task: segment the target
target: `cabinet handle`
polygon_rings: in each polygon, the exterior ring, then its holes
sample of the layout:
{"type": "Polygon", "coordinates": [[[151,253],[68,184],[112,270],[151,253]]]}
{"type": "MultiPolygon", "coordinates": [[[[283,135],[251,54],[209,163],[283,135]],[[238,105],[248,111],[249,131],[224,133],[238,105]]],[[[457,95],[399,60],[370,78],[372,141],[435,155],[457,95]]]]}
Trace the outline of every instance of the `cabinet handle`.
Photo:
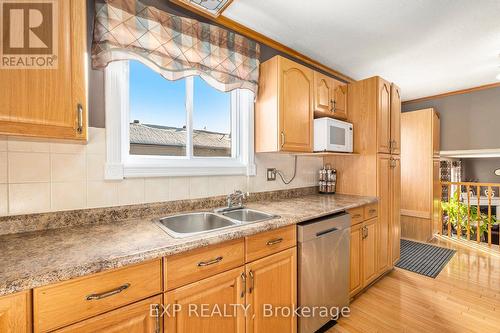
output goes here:
{"type": "Polygon", "coordinates": [[[392,158],[391,158],[390,162],[390,166],[391,168],[395,168],[397,164],[396,159],[392,158]]]}
{"type": "Polygon", "coordinates": [[[77,131],[80,135],[83,131],[83,107],[79,102],[77,105],[77,131]]]}
{"type": "Polygon", "coordinates": [[[203,267],[211,265],[218,263],[224,259],[222,258],[224,257],[220,256],[216,258],[208,261],[203,261],[198,263],[198,267],[203,267]]]}
{"type": "Polygon", "coordinates": [[[361,214],[356,214],[351,217],[356,219],[357,218],[361,218],[362,217],[361,214]]]}
{"type": "Polygon", "coordinates": [[[241,272],[241,277],[243,285],[242,291],[241,294],[241,296],[239,297],[244,298],[246,291],[246,275],[244,271],[242,274],[241,272]]]}
{"type": "Polygon", "coordinates": [[[251,294],[254,288],[254,275],[252,270],[249,271],[250,280],[250,284],[249,293],[251,294]]]}
{"type": "Polygon", "coordinates": [[[283,238],[277,238],[275,239],[270,240],[265,244],[268,246],[270,246],[278,244],[282,242],[283,240],[283,238]]]}
{"type": "Polygon", "coordinates": [[[160,314],[160,305],[155,303],[154,308],[156,312],[155,327],[154,333],[160,333],[161,331],[160,314]]]}
{"type": "Polygon", "coordinates": [[[113,290],[98,294],[92,294],[87,296],[86,299],[87,301],[98,300],[112,296],[118,294],[127,289],[131,286],[129,285],[131,284],[127,283],[113,290]]]}
{"type": "Polygon", "coordinates": [[[283,148],[285,143],[285,134],[283,130],[281,133],[281,148],[283,148]]]}
{"type": "Polygon", "coordinates": [[[369,210],[369,213],[372,214],[376,213],[376,209],[373,209],[373,208],[369,210]]]}
{"type": "Polygon", "coordinates": [[[363,230],[362,237],[363,240],[367,238],[368,236],[368,229],[365,225],[362,230],[363,230]]]}
{"type": "Polygon", "coordinates": [[[332,99],[331,98],[331,102],[330,100],[332,106],[331,107],[330,111],[333,112],[337,111],[336,110],[336,100],[332,99]]]}

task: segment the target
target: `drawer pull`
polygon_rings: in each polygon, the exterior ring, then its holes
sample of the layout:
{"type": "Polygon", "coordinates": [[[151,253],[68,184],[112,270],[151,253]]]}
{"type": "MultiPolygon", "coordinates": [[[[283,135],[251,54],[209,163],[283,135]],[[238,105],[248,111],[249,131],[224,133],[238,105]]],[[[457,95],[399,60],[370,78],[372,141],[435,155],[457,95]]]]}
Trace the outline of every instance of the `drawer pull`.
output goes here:
{"type": "Polygon", "coordinates": [[[204,267],[218,263],[223,260],[223,257],[221,256],[218,257],[212,260],[199,262],[198,265],[200,267],[204,267]]]}
{"type": "Polygon", "coordinates": [[[361,214],[356,214],[351,217],[355,219],[357,218],[361,218],[362,217],[361,214]]]}
{"type": "Polygon", "coordinates": [[[281,243],[283,240],[283,238],[278,238],[270,240],[266,243],[269,246],[275,245],[281,243]]]}
{"type": "Polygon", "coordinates": [[[241,298],[244,298],[246,291],[246,275],[244,271],[242,274],[241,272],[241,277],[243,285],[241,294],[241,298]]]}
{"type": "Polygon", "coordinates": [[[129,285],[131,284],[127,283],[113,290],[98,294],[92,294],[87,296],[86,299],[87,301],[98,300],[112,296],[118,294],[127,289],[131,286],[129,285]]]}
{"type": "Polygon", "coordinates": [[[250,270],[249,273],[250,279],[250,283],[249,294],[251,294],[254,289],[254,274],[252,270],[250,270]]]}
{"type": "Polygon", "coordinates": [[[372,214],[376,213],[376,209],[371,209],[370,208],[369,213],[372,214]]]}

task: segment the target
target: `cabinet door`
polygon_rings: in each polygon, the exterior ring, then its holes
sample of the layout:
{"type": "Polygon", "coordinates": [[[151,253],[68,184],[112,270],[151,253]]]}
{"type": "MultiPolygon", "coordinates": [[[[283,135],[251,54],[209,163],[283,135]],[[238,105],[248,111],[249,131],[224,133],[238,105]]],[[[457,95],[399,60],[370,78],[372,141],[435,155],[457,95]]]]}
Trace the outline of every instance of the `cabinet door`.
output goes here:
{"type": "Polygon", "coordinates": [[[354,296],[363,287],[362,266],[362,253],[363,249],[362,245],[363,237],[363,224],[358,224],[351,227],[350,250],[350,297],[354,296]]]}
{"type": "Polygon", "coordinates": [[[0,297],[0,332],[5,333],[11,333],[32,332],[31,315],[31,298],[29,292],[23,292],[21,293],[0,297]]]}
{"type": "Polygon", "coordinates": [[[245,319],[243,309],[245,302],[245,281],[244,268],[240,267],[217,275],[165,293],[165,301],[166,307],[178,307],[181,311],[176,313],[174,317],[170,316],[164,316],[165,333],[196,333],[200,332],[211,333],[244,333],[245,327],[245,319]],[[206,310],[202,309],[206,306],[206,310]]]}
{"type": "Polygon", "coordinates": [[[440,156],[440,120],[439,115],[438,113],[434,111],[433,114],[433,135],[432,139],[433,145],[433,157],[435,158],[439,158],[440,156]]]}
{"type": "Polygon", "coordinates": [[[86,0],[71,0],[69,1],[57,1],[57,30],[56,37],[58,42],[53,44],[58,46],[57,61],[57,67],[52,69],[0,69],[0,134],[12,134],[16,135],[86,140],[86,84],[85,80],[86,42],[86,0]]]}
{"type": "Polygon", "coordinates": [[[333,109],[333,102],[334,80],[329,77],[318,72],[314,72],[314,111],[318,112],[327,113],[331,113],[333,109]]]}
{"type": "Polygon", "coordinates": [[[391,200],[390,175],[391,167],[391,155],[380,154],[378,157],[378,188],[377,192],[379,199],[379,218],[377,231],[378,235],[377,242],[377,272],[382,273],[389,269],[390,256],[390,246],[389,242],[390,232],[390,220],[392,215],[390,210],[391,200]]]}
{"type": "Polygon", "coordinates": [[[390,95],[391,89],[389,83],[379,78],[378,83],[378,90],[377,121],[377,131],[378,153],[390,153],[391,129],[391,99],[390,95]]]}
{"type": "Polygon", "coordinates": [[[280,129],[279,133],[280,137],[280,150],[285,151],[312,152],[313,146],[313,71],[306,67],[284,58],[280,58],[280,64],[279,68],[280,78],[280,94],[279,98],[280,106],[280,129]]]}
{"type": "Polygon", "coordinates": [[[401,234],[400,219],[401,204],[400,206],[401,192],[401,166],[400,159],[393,156],[391,167],[391,218],[390,233],[391,237],[390,242],[392,244],[391,251],[391,264],[393,265],[399,260],[400,256],[400,238],[401,234]]]}
{"type": "Polygon", "coordinates": [[[333,94],[333,110],[335,118],[343,119],[347,119],[347,98],[348,88],[347,84],[343,83],[339,81],[335,81],[335,86],[333,94]]]}
{"type": "Polygon", "coordinates": [[[378,277],[377,268],[377,217],[364,223],[362,232],[363,232],[362,260],[363,266],[362,270],[363,278],[363,288],[369,284],[378,277]]]}
{"type": "Polygon", "coordinates": [[[296,333],[296,319],[294,315],[287,316],[275,315],[265,316],[264,310],[264,306],[270,305],[274,308],[279,307],[289,307],[291,308],[297,304],[296,299],[297,282],[296,279],[296,248],[292,248],[262,259],[258,260],[246,265],[246,271],[248,279],[247,284],[247,303],[250,307],[247,317],[246,333],[275,332],[283,332],[296,333]]]}
{"type": "Polygon", "coordinates": [[[160,316],[151,316],[151,311],[155,306],[158,310],[158,315],[162,313],[161,305],[162,297],[159,295],[145,300],[89,319],[53,332],[63,333],[64,332],[97,333],[122,332],[133,333],[143,333],[162,332],[162,325],[160,316]]]}
{"type": "Polygon", "coordinates": [[[391,108],[390,112],[391,116],[391,149],[393,154],[400,154],[401,140],[401,127],[400,123],[401,113],[401,101],[400,88],[395,85],[396,84],[391,84],[391,108]]]}

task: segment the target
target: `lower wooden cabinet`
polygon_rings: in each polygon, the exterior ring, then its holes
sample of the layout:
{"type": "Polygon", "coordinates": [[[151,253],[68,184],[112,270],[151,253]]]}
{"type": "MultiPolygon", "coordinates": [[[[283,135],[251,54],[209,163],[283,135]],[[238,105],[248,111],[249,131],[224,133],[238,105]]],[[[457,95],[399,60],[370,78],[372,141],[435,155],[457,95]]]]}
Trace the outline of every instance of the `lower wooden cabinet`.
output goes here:
{"type": "Polygon", "coordinates": [[[60,333],[72,332],[85,333],[108,333],[112,332],[143,333],[162,333],[162,321],[160,317],[150,313],[156,314],[155,311],[151,311],[152,307],[158,306],[159,311],[156,313],[161,313],[162,296],[159,295],[145,300],[92,318],[64,328],[54,331],[60,333]]]}
{"type": "Polygon", "coordinates": [[[164,325],[166,333],[196,333],[200,332],[211,333],[245,333],[245,318],[244,314],[246,277],[244,267],[240,267],[185,286],[165,293],[165,306],[170,310],[169,315],[164,316],[164,325]],[[174,309],[180,309],[175,314],[171,311],[174,309]]]}
{"type": "Polygon", "coordinates": [[[156,260],[70,280],[36,288],[33,292],[34,332],[49,332],[119,308],[158,294],[162,294],[161,259],[156,260]]]}
{"type": "Polygon", "coordinates": [[[247,304],[250,305],[250,312],[247,317],[247,333],[276,332],[285,332],[292,333],[296,332],[296,319],[292,312],[290,316],[270,315],[264,311],[264,305],[271,305],[275,309],[278,307],[288,307],[292,309],[297,303],[297,280],[296,257],[296,248],[292,248],[259,260],[246,265],[246,274],[248,279],[247,292],[247,304]]]}
{"type": "Polygon", "coordinates": [[[363,267],[363,286],[366,286],[378,277],[377,262],[377,242],[378,234],[377,236],[378,229],[377,225],[379,219],[375,218],[364,223],[364,230],[362,247],[363,259],[362,257],[363,267]]]}
{"type": "Polygon", "coordinates": [[[393,159],[392,159],[391,155],[383,154],[379,154],[377,159],[378,161],[378,186],[377,193],[379,198],[378,217],[379,217],[377,231],[378,236],[376,253],[377,255],[377,268],[378,273],[382,274],[389,269],[391,265],[390,259],[391,215],[391,176],[393,159]]]}
{"type": "Polygon", "coordinates": [[[5,333],[13,333],[32,332],[31,323],[31,292],[27,291],[21,293],[0,297],[0,332],[5,333]]]}
{"type": "Polygon", "coordinates": [[[164,318],[165,333],[225,333],[296,332],[296,320],[294,316],[268,316],[264,311],[264,305],[270,304],[274,307],[287,307],[292,310],[296,303],[296,290],[297,286],[296,277],[296,247],[288,249],[252,262],[240,267],[167,292],[164,300],[165,306],[171,310],[175,308],[180,311],[164,318]]]}
{"type": "Polygon", "coordinates": [[[356,224],[351,227],[350,260],[350,287],[349,291],[351,297],[358,293],[376,279],[379,275],[377,268],[377,244],[378,218],[372,218],[372,219],[356,224]]]}
{"type": "Polygon", "coordinates": [[[391,173],[391,217],[390,221],[391,239],[391,264],[395,265],[400,258],[400,250],[401,228],[401,160],[398,158],[394,158],[393,161],[391,173]]]}
{"type": "Polygon", "coordinates": [[[362,253],[363,249],[362,245],[363,239],[363,224],[361,223],[356,225],[352,226],[351,230],[350,247],[350,297],[356,294],[363,288],[362,265],[362,253]]]}

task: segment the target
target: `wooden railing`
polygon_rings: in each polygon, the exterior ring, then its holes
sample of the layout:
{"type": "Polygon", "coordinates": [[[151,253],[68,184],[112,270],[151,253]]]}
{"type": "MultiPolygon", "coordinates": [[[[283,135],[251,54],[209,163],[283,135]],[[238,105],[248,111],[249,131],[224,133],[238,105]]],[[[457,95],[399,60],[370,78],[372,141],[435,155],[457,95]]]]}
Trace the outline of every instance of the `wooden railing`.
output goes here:
{"type": "Polygon", "coordinates": [[[439,206],[439,220],[442,224],[438,229],[438,233],[450,237],[455,237],[460,240],[474,241],[478,243],[487,243],[490,248],[492,244],[496,245],[500,245],[497,217],[500,215],[500,183],[451,182],[441,182],[441,202],[439,206]]]}

